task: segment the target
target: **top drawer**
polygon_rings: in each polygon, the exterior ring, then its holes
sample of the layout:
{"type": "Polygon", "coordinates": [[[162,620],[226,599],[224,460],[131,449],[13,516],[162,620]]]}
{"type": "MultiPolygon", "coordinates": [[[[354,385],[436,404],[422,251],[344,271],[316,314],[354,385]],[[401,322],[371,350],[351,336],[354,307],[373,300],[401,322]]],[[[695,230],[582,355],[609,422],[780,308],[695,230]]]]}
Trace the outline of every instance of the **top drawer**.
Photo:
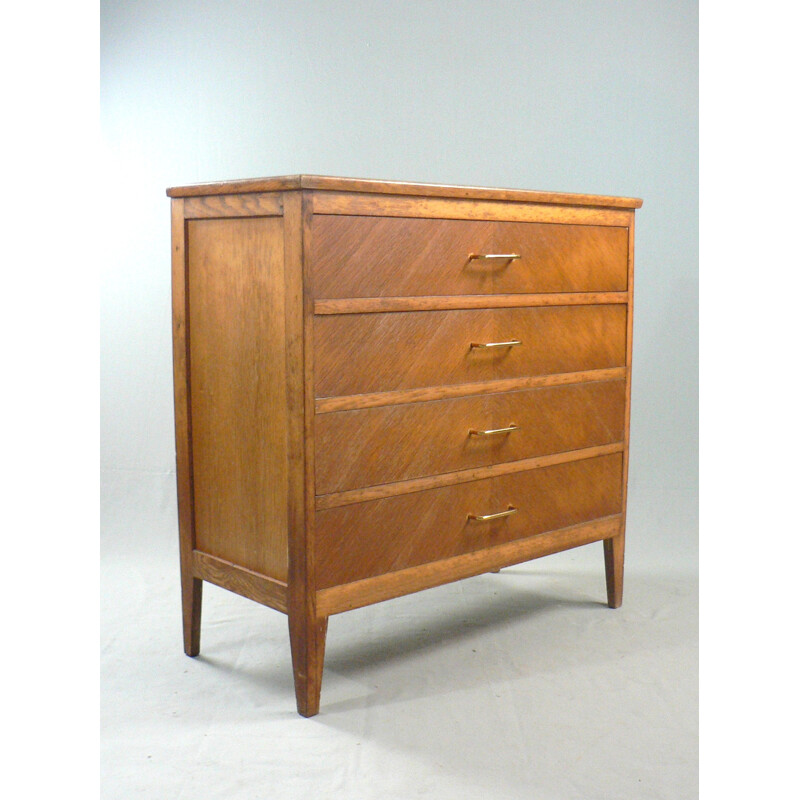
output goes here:
{"type": "Polygon", "coordinates": [[[514,293],[538,293],[627,291],[628,229],[624,227],[521,222],[326,215],[316,215],[311,220],[311,267],[313,295],[319,299],[370,297],[514,293]],[[518,254],[518,259],[470,259],[471,255],[518,254]]]}

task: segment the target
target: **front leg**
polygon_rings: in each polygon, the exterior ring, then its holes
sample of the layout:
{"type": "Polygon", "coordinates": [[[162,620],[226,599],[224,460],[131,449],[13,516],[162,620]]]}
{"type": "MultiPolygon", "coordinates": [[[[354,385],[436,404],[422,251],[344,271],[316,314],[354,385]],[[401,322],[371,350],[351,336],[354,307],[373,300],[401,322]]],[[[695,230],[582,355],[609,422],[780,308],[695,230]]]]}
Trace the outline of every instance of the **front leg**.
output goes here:
{"type": "Polygon", "coordinates": [[[295,614],[289,613],[289,628],[297,705],[298,713],[305,717],[310,717],[318,714],[319,708],[328,617],[310,618],[303,614],[295,614]]]}
{"type": "Polygon", "coordinates": [[[624,533],[620,533],[612,538],[603,540],[608,604],[610,608],[617,608],[622,604],[624,560],[624,533]]]}

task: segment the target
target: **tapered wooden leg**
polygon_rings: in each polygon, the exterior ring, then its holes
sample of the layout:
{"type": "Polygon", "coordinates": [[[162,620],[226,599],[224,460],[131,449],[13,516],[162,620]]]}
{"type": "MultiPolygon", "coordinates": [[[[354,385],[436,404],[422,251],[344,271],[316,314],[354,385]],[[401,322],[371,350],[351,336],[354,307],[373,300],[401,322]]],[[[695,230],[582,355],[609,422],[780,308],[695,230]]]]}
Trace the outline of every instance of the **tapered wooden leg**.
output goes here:
{"type": "Polygon", "coordinates": [[[202,596],[202,587],[203,581],[190,575],[182,575],[181,583],[182,587],[183,626],[184,646],[185,653],[190,656],[195,656],[199,655],[202,596]]]}
{"type": "Polygon", "coordinates": [[[316,715],[319,709],[324,657],[328,618],[310,619],[302,615],[289,614],[289,627],[297,707],[299,714],[307,718],[316,715]]]}
{"type": "Polygon", "coordinates": [[[614,537],[603,540],[608,604],[610,608],[617,608],[622,604],[624,560],[624,533],[614,537]]]}

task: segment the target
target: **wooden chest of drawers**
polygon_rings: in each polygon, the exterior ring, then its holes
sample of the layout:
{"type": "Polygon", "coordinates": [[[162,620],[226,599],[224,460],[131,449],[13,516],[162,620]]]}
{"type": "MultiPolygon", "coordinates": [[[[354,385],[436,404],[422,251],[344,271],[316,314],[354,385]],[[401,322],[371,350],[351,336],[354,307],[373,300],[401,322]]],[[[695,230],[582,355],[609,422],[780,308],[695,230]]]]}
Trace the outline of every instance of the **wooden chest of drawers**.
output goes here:
{"type": "Polygon", "coordinates": [[[172,188],[174,376],[184,644],[187,655],[198,654],[202,582],[209,581],[288,614],[298,711],[306,717],[318,713],[327,616],[602,539],[610,607],[621,603],[629,426],[633,274],[634,199],[298,176],[172,188]]]}

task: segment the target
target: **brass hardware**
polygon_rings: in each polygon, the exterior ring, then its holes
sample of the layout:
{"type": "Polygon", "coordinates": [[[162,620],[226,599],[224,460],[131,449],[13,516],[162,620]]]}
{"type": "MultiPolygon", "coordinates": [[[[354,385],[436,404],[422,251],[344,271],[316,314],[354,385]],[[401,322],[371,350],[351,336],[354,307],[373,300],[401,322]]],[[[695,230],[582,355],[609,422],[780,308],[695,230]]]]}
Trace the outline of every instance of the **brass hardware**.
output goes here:
{"type": "Polygon", "coordinates": [[[474,342],[470,344],[470,349],[480,349],[497,348],[518,346],[522,344],[521,340],[515,339],[502,342],[478,343],[474,342]]]}
{"type": "Polygon", "coordinates": [[[520,259],[521,255],[516,253],[504,254],[480,254],[470,253],[467,261],[478,260],[511,260],[520,259]]]}
{"type": "Polygon", "coordinates": [[[509,516],[513,514],[517,513],[518,509],[510,505],[506,511],[485,515],[479,515],[469,514],[467,518],[468,520],[481,521],[488,521],[509,516]]]}
{"type": "Polygon", "coordinates": [[[518,425],[512,423],[507,427],[496,429],[481,430],[471,429],[469,431],[469,436],[488,436],[509,433],[520,429],[518,425]]]}

